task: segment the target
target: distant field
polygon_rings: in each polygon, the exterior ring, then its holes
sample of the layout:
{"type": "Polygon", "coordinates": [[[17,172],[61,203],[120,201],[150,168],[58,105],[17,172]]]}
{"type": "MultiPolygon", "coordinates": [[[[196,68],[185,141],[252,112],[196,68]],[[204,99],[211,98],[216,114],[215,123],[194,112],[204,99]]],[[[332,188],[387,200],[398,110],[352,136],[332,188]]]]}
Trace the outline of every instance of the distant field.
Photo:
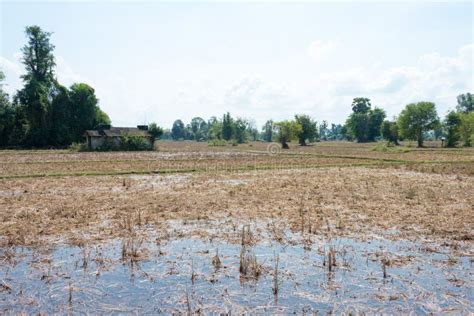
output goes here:
{"type": "Polygon", "coordinates": [[[323,142],[304,147],[292,144],[290,150],[283,150],[276,154],[268,151],[268,143],[254,142],[237,146],[211,147],[207,143],[189,142],[159,142],[157,152],[87,152],[79,153],[64,151],[1,151],[0,178],[78,175],[98,175],[158,173],[239,171],[252,170],[279,169],[362,166],[378,165],[401,166],[421,171],[448,172],[468,174],[474,174],[474,149],[413,148],[404,147],[404,152],[381,152],[372,150],[375,144],[359,144],[344,142],[323,142]]]}
{"type": "Polygon", "coordinates": [[[126,298],[128,306],[143,312],[185,312],[190,307],[209,312],[300,312],[310,310],[349,312],[360,310],[376,312],[382,308],[394,313],[414,311],[472,313],[472,261],[474,257],[474,149],[444,149],[436,146],[420,149],[404,146],[403,151],[383,152],[371,150],[375,145],[343,142],[321,142],[304,148],[292,143],[289,151],[269,152],[267,143],[255,142],[237,146],[211,147],[206,143],[162,141],[155,152],[127,152],[83,153],[49,150],[27,151],[0,151],[0,310],[59,313],[69,311],[69,296],[76,301],[76,311],[127,312],[126,306],[115,306],[114,302],[126,298]],[[274,300],[275,275],[280,288],[278,305],[274,300]],[[344,302],[344,308],[326,304],[328,300],[344,302]]]}

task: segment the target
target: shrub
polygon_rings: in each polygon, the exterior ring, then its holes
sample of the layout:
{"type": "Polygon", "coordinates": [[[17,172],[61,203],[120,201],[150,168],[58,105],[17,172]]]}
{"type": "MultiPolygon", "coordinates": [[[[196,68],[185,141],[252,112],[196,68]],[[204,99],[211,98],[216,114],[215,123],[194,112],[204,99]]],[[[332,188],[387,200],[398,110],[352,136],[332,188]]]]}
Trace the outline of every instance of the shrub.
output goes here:
{"type": "Polygon", "coordinates": [[[224,140],[214,139],[213,140],[209,140],[208,142],[208,146],[226,146],[227,144],[228,143],[224,140]]]}
{"type": "Polygon", "coordinates": [[[86,144],[84,143],[77,143],[75,142],[71,144],[68,149],[73,152],[84,152],[89,150],[86,144]]]}
{"type": "Polygon", "coordinates": [[[125,134],[120,136],[120,141],[119,150],[128,151],[141,151],[152,150],[153,148],[149,141],[143,137],[125,134]]]}

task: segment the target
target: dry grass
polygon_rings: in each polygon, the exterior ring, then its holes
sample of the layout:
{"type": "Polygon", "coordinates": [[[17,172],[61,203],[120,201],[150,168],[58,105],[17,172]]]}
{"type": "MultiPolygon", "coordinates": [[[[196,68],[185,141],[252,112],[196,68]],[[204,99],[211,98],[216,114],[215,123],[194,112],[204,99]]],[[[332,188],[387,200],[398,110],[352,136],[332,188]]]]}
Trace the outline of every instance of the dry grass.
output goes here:
{"type": "MultiPolygon", "coordinates": [[[[469,240],[474,239],[474,222],[472,214],[474,203],[474,167],[472,150],[417,149],[403,154],[379,153],[370,151],[371,145],[346,143],[320,143],[306,148],[293,146],[289,154],[279,155],[243,152],[242,150],[262,150],[263,143],[248,144],[241,147],[219,148],[210,153],[207,144],[185,142],[181,143],[163,143],[161,148],[170,152],[116,153],[71,153],[51,151],[0,151],[2,158],[0,188],[0,242],[10,245],[29,245],[53,239],[80,245],[87,241],[115,238],[129,238],[133,233],[136,239],[150,229],[166,232],[171,220],[225,220],[228,226],[239,227],[255,219],[267,220],[273,223],[268,229],[275,239],[285,242],[284,229],[288,228],[306,234],[345,235],[384,234],[391,229],[394,237],[416,238],[420,236],[469,240]],[[91,176],[29,177],[36,174],[79,172],[82,176],[94,171],[113,173],[108,176],[91,176]],[[113,175],[137,170],[152,171],[157,169],[181,171],[176,174],[113,175]],[[416,162],[404,163],[396,160],[399,154],[416,162]],[[185,173],[187,169],[202,168],[203,172],[185,173]],[[7,178],[13,175],[21,175],[27,178],[7,178]],[[439,160],[435,163],[424,163],[425,158],[430,161],[439,160]],[[356,166],[360,162],[369,167],[356,166]],[[452,162],[440,162],[452,158],[452,162]]],[[[236,243],[235,237],[217,232],[217,238],[227,238],[236,243]]],[[[179,232],[184,235],[196,232],[179,232]]]]}

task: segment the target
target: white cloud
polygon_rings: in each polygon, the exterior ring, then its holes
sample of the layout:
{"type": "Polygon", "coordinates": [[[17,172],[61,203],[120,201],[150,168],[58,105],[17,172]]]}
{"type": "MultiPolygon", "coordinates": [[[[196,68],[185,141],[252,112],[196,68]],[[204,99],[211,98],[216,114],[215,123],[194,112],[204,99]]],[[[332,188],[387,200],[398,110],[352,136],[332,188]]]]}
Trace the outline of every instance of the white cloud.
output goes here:
{"type": "Polygon", "coordinates": [[[313,59],[316,61],[320,61],[326,58],[338,48],[342,45],[341,44],[339,40],[329,41],[317,40],[309,44],[307,51],[308,55],[313,59]]]}
{"type": "MultiPolygon", "coordinates": [[[[297,60],[302,64],[286,63],[275,72],[268,73],[264,71],[257,75],[247,74],[228,65],[209,68],[199,65],[193,68],[188,65],[167,67],[161,64],[158,68],[137,69],[132,73],[122,74],[118,73],[89,78],[73,69],[64,58],[58,56],[56,73],[60,82],[66,85],[76,82],[90,83],[95,89],[102,108],[109,113],[115,125],[134,125],[144,121],[156,121],[166,127],[170,126],[174,119],[181,118],[187,123],[193,116],[200,116],[206,119],[213,115],[218,116],[229,110],[233,115],[255,119],[259,127],[268,119],[287,119],[298,113],[307,113],[319,121],[326,119],[332,122],[342,123],[350,112],[350,104],[353,97],[362,96],[370,97],[373,105],[385,108],[389,117],[396,116],[407,103],[423,100],[430,100],[437,103],[439,115],[444,115],[449,108],[453,108],[458,94],[474,90],[473,65],[474,43],[460,48],[454,56],[444,56],[437,53],[429,53],[414,59],[416,64],[409,66],[384,67],[380,62],[365,67],[359,66],[336,71],[314,72],[314,64],[305,59],[297,60]],[[284,69],[295,65],[298,72],[290,77],[284,69]]],[[[19,76],[24,69],[18,59],[0,57],[0,65],[7,75],[7,91],[11,94],[22,86],[19,76]]],[[[338,42],[319,42],[312,43],[313,58],[328,58],[331,50],[337,49],[338,42]]]]}
{"type": "Polygon", "coordinates": [[[21,87],[22,83],[20,76],[24,73],[23,68],[21,64],[19,55],[15,54],[16,55],[9,59],[0,55],[0,69],[4,72],[5,76],[5,83],[3,89],[11,96],[21,87]]]}

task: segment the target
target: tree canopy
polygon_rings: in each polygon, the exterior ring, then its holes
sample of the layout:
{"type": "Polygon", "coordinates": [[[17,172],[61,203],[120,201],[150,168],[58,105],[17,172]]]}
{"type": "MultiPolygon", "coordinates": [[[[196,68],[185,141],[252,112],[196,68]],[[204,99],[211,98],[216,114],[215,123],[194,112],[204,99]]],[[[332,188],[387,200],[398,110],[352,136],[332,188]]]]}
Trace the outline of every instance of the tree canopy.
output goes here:
{"type": "Polygon", "coordinates": [[[435,104],[431,102],[419,102],[408,104],[402,112],[401,112],[397,122],[401,136],[408,139],[416,139],[419,147],[423,147],[424,136],[424,132],[430,131],[438,127],[439,123],[439,119],[436,111],[435,104]]]}

